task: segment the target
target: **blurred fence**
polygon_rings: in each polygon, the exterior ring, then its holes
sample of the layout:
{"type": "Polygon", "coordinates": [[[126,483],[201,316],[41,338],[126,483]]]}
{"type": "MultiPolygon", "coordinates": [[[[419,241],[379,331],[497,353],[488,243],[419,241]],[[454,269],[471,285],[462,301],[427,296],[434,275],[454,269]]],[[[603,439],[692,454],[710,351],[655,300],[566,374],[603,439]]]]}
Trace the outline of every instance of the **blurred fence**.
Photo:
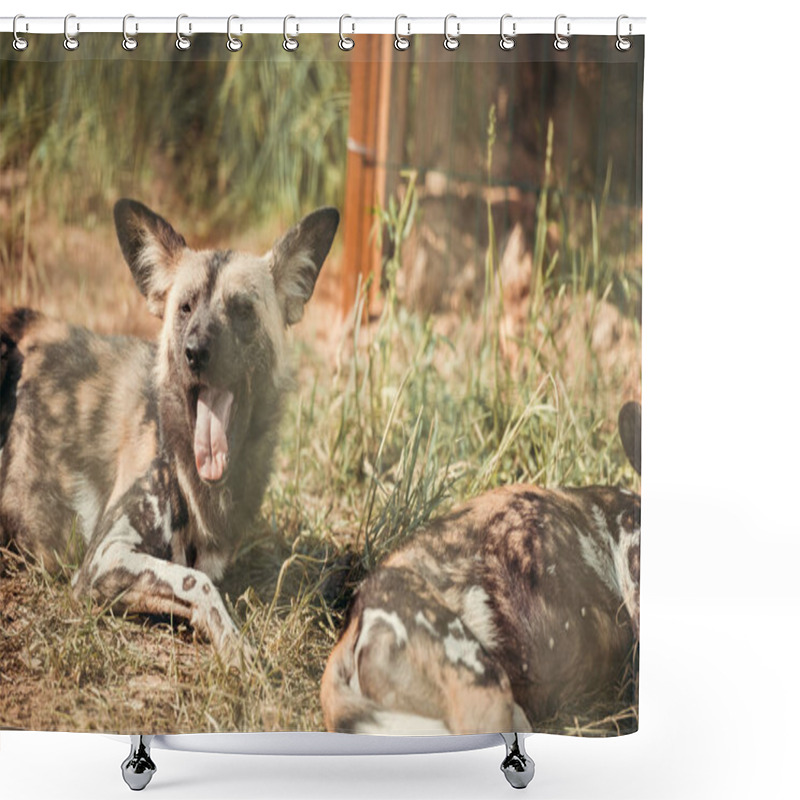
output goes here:
{"type": "Polygon", "coordinates": [[[342,54],[332,36],[306,36],[297,54],[284,54],[276,37],[252,37],[241,53],[228,53],[220,37],[198,37],[188,54],[177,53],[170,35],[148,36],[133,53],[122,54],[117,35],[96,35],[74,53],[65,53],[58,37],[45,37],[26,53],[15,53],[7,36],[0,39],[0,264],[5,278],[50,270],[37,220],[92,228],[111,225],[110,208],[120,195],[133,195],[190,223],[195,241],[215,240],[220,230],[240,229],[274,219],[275,228],[323,202],[345,208],[341,308],[350,310],[359,282],[373,276],[373,302],[388,260],[400,260],[398,287],[405,301],[426,310],[469,308],[483,292],[487,256],[510,263],[528,260],[539,244],[541,262],[569,273],[587,266],[637,274],[640,268],[643,45],[619,54],[610,37],[575,37],[567,51],[555,52],[549,36],[519,37],[514,51],[502,52],[495,36],[469,37],[456,52],[445,51],[438,36],[414,36],[409,51],[395,52],[392,37],[358,36],[353,51],[342,54]],[[376,222],[404,198],[413,182],[417,206],[401,255],[385,223],[381,240],[376,235],[376,222]],[[547,130],[553,128],[552,154],[547,157],[547,130]]]}
{"type": "Polygon", "coordinates": [[[575,41],[566,53],[555,53],[549,37],[522,37],[511,54],[500,52],[494,36],[471,40],[453,53],[445,52],[438,37],[417,37],[408,52],[396,54],[390,37],[362,37],[366,56],[352,65],[345,220],[348,230],[344,261],[349,271],[343,291],[343,309],[351,308],[359,276],[379,275],[382,262],[392,255],[390,237],[384,237],[383,253],[370,238],[376,206],[385,207],[392,196],[400,198],[407,189],[408,175],[415,172],[419,204],[418,224],[403,256],[404,293],[409,300],[430,310],[460,306],[483,286],[484,261],[492,237],[502,249],[513,236],[518,253],[533,251],[537,228],[537,212],[543,189],[548,191],[548,257],[559,251],[562,268],[569,269],[575,252],[598,247],[622,269],[640,269],[642,119],[641,114],[642,58],[619,54],[605,37],[575,41]],[[549,161],[547,155],[547,129],[551,122],[554,133],[549,161]]]}

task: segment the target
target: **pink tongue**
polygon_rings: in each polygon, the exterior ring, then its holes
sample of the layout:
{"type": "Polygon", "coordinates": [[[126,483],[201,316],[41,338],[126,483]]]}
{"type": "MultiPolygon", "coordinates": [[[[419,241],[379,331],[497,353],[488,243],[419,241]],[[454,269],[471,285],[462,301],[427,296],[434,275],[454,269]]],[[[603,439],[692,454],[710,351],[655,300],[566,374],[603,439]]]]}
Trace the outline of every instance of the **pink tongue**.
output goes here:
{"type": "Polygon", "coordinates": [[[212,387],[205,387],[200,390],[197,405],[197,414],[194,444],[195,459],[198,473],[202,479],[213,482],[221,479],[227,466],[228,456],[228,445],[226,433],[234,396],[229,391],[212,387]]]}

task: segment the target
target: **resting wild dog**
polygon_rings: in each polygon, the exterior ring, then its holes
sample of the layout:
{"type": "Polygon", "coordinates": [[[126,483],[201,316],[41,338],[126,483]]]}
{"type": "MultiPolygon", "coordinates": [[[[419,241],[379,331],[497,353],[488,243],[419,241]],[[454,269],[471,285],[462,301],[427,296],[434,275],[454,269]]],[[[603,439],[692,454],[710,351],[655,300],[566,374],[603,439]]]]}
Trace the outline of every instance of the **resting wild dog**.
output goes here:
{"type": "MultiPolygon", "coordinates": [[[[326,725],[329,731],[398,734],[526,732],[567,704],[610,692],[631,658],[634,640],[638,636],[640,497],[622,489],[605,487],[547,490],[519,484],[487,493],[432,524],[389,558],[363,583],[351,608],[347,627],[331,654],[322,680],[321,697],[326,725]]],[[[620,433],[629,459],[639,473],[640,405],[631,402],[620,412],[620,433]]]]}
{"type": "Polygon", "coordinates": [[[85,554],[74,580],[76,594],[118,604],[132,611],[185,617],[227,657],[236,653],[236,629],[215,586],[242,532],[258,513],[271,468],[283,398],[290,383],[284,330],[300,320],[338,225],[338,211],[325,207],[307,216],[262,257],[230,251],[193,251],[166,221],[136,201],[120,199],[113,212],[124,258],[151,311],[164,321],[158,346],[132,338],[99,336],[20,308],[0,319],[0,544],[11,542],[51,569],[66,552],[74,529],[85,543],[85,554]]]}

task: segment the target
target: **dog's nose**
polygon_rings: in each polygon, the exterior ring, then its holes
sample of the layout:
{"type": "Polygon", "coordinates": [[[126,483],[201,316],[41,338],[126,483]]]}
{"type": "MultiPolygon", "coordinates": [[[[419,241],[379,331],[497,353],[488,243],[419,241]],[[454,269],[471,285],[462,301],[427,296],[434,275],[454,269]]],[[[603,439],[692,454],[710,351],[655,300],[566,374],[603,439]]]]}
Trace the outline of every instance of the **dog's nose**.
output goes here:
{"type": "Polygon", "coordinates": [[[191,336],[186,343],[185,354],[188,366],[195,373],[202,371],[208,364],[210,357],[210,352],[207,344],[202,342],[197,337],[191,336]]]}

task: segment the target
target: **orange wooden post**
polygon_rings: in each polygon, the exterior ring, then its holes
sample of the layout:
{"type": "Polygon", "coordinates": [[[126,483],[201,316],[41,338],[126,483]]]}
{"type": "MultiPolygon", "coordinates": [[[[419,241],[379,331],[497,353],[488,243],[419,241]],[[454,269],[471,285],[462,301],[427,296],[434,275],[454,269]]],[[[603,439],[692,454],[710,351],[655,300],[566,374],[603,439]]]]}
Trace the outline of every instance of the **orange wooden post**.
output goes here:
{"type": "Polygon", "coordinates": [[[343,280],[341,309],[344,314],[350,314],[356,301],[359,279],[363,288],[371,274],[373,281],[364,313],[377,303],[381,264],[381,255],[376,236],[371,237],[375,221],[374,208],[384,202],[391,82],[392,36],[365,35],[358,38],[359,58],[351,63],[351,80],[345,203],[344,212],[344,247],[342,271],[343,280]]]}

